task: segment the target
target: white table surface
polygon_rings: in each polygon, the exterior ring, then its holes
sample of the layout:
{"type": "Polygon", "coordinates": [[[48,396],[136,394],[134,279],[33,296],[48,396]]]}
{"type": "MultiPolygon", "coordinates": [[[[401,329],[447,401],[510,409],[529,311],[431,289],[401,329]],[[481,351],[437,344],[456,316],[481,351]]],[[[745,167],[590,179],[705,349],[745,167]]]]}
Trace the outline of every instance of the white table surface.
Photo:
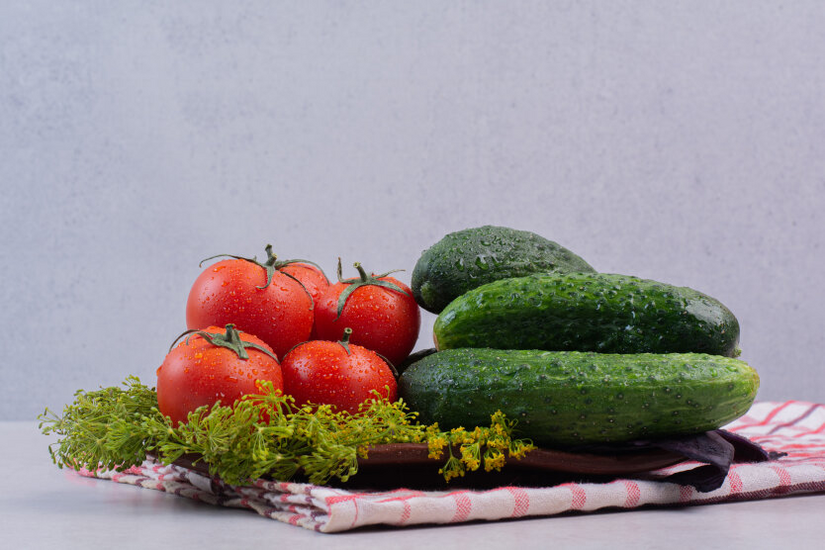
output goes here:
{"type": "Polygon", "coordinates": [[[4,475],[0,503],[0,547],[12,549],[41,548],[209,548],[333,548],[338,549],[471,548],[475,550],[513,548],[631,548],[635,549],[656,548],[678,549],[739,548],[822,548],[825,540],[825,494],[793,496],[766,500],[684,507],[609,512],[445,526],[408,527],[403,529],[377,528],[325,535],[265,518],[250,511],[215,507],[166,493],[100,480],[83,478],[53,465],[46,448],[51,439],[39,433],[36,422],[0,422],[0,441],[5,442],[0,462],[4,475]]]}

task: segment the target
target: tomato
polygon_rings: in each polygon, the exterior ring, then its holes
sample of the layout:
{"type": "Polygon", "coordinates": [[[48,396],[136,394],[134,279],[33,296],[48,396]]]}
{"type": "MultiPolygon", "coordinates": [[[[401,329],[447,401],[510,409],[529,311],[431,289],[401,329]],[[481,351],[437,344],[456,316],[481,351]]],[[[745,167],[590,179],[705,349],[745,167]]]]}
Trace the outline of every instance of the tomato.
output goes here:
{"type": "Polygon", "coordinates": [[[354,264],[360,273],[360,278],[341,280],[341,268],[339,259],[339,282],[330,285],[315,307],[315,335],[320,340],[337,340],[343,337],[345,326],[353,329],[351,342],[377,352],[395,365],[400,365],[416,344],[420,328],[420,311],[409,287],[386,273],[382,275],[368,275],[359,263],[354,264]]]}
{"type": "MultiPolygon", "coordinates": [[[[323,294],[330,285],[329,281],[324,273],[319,267],[298,261],[291,261],[287,264],[279,268],[281,272],[292,276],[303,284],[312,297],[314,303],[317,304],[323,294]]],[[[313,323],[313,328],[307,340],[311,340],[316,339],[315,329],[313,323]]]]}
{"type": "Polygon", "coordinates": [[[202,272],[191,287],[186,308],[186,320],[188,329],[199,329],[209,326],[224,326],[231,322],[240,330],[253,334],[268,344],[280,358],[293,346],[309,339],[314,318],[312,297],[307,289],[294,277],[279,270],[280,266],[271,251],[271,246],[266,246],[268,257],[264,264],[256,260],[232,256],[211,266],[202,272]]]}
{"type": "Polygon", "coordinates": [[[344,410],[355,413],[362,402],[376,397],[373,391],[378,391],[382,397],[394,402],[397,398],[397,384],[390,366],[374,352],[366,348],[348,342],[349,330],[339,342],[317,340],[306,342],[296,347],[285,356],[281,364],[284,381],[284,392],[292,396],[299,406],[308,403],[333,405],[339,410],[344,410]]]}
{"type": "Polygon", "coordinates": [[[329,281],[324,273],[319,267],[302,262],[299,260],[295,260],[288,263],[277,269],[283,273],[290,275],[302,283],[316,303],[329,285],[329,281]]]}
{"type": "Polygon", "coordinates": [[[191,334],[170,351],[157,371],[157,388],[158,408],[163,415],[170,417],[175,425],[186,420],[188,413],[203,405],[210,406],[219,401],[224,405],[231,405],[245,394],[259,394],[263,391],[255,381],[261,380],[270,381],[276,391],[283,391],[283,378],[281,368],[271,349],[260,339],[247,333],[240,333],[230,324],[223,328],[213,326],[191,334]]]}

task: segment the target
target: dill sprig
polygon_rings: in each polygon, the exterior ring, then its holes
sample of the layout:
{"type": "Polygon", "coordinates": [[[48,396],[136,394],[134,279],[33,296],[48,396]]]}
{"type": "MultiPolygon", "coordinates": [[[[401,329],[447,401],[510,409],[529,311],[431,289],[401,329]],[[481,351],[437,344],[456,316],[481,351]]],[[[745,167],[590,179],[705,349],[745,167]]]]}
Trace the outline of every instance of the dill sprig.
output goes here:
{"type": "Polygon", "coordinates": [[[501,469],[506,457],[519,458],[534,447],[529,441],[511,438],[515,424],[499,412],[491,417],[491,425],[469,431],[459,428],[444,433],[437,424],[423,425],[402,400],[392,402],[376,399],[365,402],[356,413],[338,411],[327,405],[296,405],[293,397],[276,392],[270,383],[262,383],[262,394],[246,396],[230,406],[201,407],[190,413],[186,422],[175,425],[158,411],[156,391],[142,384],[137,377],[128,377],[122,386],[75,392],[75,401],[57,415],[48,409],[39,416],[41,432],[61,436],[48,448],[53,462],[62,468],[121,471],[142,463],[149,453],[167,465],[185,456],[207,463],[210,473],[231,484],[245,483],[264,476],[287,481],[299,475],[305,476],[310,483],[323,484],[335,478],[345,482],[358,471],[358,458],[367,458],[370,448],[376,445],[401,442],[427,443],[431,457],[440,459],[446,447],[449,457],[440,471],[447,481],[484,466],[485,470],[501,469]]]}

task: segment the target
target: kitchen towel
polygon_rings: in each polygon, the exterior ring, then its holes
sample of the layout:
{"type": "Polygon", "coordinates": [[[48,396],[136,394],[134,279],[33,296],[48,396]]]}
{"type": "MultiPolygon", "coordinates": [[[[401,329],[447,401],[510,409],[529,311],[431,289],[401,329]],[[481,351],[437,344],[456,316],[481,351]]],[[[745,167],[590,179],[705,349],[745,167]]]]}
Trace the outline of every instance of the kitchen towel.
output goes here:
{"type": "Polygon", "coordinates": [[[576,511],[584,513],[608,508],[630,510],[644,506],[669,505],[694,505],[729,501],[761,499],[813,492],[825,492],[825,405],[799,401],[755,403],[748,413],[724,428],[749,439],[779,457],[765,462],[732,464],[722,487],[709,492],[699,492],[694,487],[666,481],[673,474],[701,466],[699,462],[687,461],[655,471],[604,482],[568,482],[546,487],[505,486],[484,490],[459,489],[435,491],[419,491],[401,487],[387,491],[357,491],[299,483],[259,480],[249,485],[237,486],[177,465],[164,465],[150,459],[125,471],[81,471],[84,475],[171,493],[215,505],[250,509],[265,517],[321,532],[330,533],[377,525],[400,527],[417,524],[451,524],[472,521],[547,516],[576,511]]]}

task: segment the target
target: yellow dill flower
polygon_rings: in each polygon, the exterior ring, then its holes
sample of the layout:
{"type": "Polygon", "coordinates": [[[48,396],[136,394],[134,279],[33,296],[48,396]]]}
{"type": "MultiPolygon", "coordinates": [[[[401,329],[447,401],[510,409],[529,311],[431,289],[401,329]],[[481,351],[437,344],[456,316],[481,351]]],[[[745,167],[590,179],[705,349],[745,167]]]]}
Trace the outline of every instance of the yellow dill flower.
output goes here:
{"type": "Polygon", "coordinates": [[[471,455],[462,456],[462,461],[466,466],[469,471],[474,471],[478,469],[480,465],[480,461],[478,456],[471,455]]]}
{"type": "Polygon", "coordinates": [[[466,475],[462,464],[460,460],[451,455],[444,467],[439,470],[439,474],[442,474],[447,482],[454,478],[466,475]]]}
{"type": "Polygon", "coordinates": [[[531,441],[527,440],[515,440],[511,442],[509,449],[509,456],[515,459],[520,459],[524,457],[526,453],[536,448],[531,441]]]}
{"type": "Polygon", "coordinates": [[[460,445],[472,441],[472,435],[466,431],[464,427],[460,426],[456,428],[453,428],[450,432],[449,439],[452,444],[460,445]]]}
{"type": "Polygon", "coordinates": [[[428,457],[435,459],[442,456],[444,447],[448,445],[446,437],[443,435],[439,435],[428,439],[428,457]]]}
{"type": "Polygon", "coordinates": [[[478,469],[480,465],[480,444],[476,441],[475,443],[462,445],[460,449],[461,453],[461,459],[470,471],[474,471],[478,469]]]}
{"type": "Polygon", "coordinates": [[[485,471],[490,471],[494,469],[499,470],[504,466],[506,461],[505,456],[501,451],[494,449],[489,449],[485,452],[484,459],[485,471]]]}

